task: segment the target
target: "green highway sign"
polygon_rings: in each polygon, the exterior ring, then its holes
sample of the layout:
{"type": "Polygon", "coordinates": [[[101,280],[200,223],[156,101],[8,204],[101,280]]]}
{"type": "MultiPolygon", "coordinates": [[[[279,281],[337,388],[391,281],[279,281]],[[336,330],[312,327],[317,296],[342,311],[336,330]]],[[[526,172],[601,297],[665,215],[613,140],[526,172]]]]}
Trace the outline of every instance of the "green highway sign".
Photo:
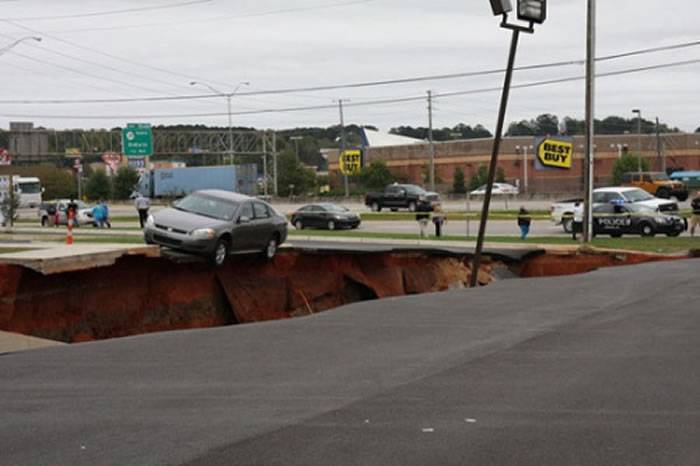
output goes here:
{"type": "Polygon", "coordinates": [[[126,128],[122,129],[122,142],[123,154],[128,157],[143,157],[153,155],[153,138],[151,125],[146,123],[129,123],[126,128]]]}

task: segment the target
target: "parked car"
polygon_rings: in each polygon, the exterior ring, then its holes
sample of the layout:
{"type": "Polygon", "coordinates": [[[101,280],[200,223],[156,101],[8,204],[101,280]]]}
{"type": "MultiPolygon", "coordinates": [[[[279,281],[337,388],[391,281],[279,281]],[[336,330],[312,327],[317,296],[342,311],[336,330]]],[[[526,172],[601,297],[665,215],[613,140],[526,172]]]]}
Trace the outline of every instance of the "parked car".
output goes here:
{"type": "Polygon", "coordinates": [[[629,234],[645,236],[653,236],[658,233],[665,234],[669,236],[679,236],[686,228],[684,219],[679,216],[660,212],[656,209],[638,204],[603,204],[593,207],[593,234],[608,234],[613,237],[620,237],[624,234],[629,234]]]}
{"type": "Polygon", "coordinates": [[[669,177],[671,180],[678,181],[682,182],[688,190],[696,190],[700,189],[700,171],[677,171],[672,173],[669,177]]]}
{"type": "Polygon", "coordinates": [[[161,210],[149,216],[144,231],[144,238],[147,244],[156,244],[210,258],[215,265],[222,265],[230,254],[260,252],[268,260],[274,257],[278,248],[287,239],[287,219],[266,202],[241,194],[220,190],[201,190],[193,193],[173,203],[172,207],[161,210]]]}
{"type": "MultiPolygon", "coordinates": [[[[59,218],[58,225],[67,225],[67,208],[71,200],[67,199],[60,199],[58,200],[43,202],[39,205],[38,216],[43,227],[53,224],[54,220],[48,216],[55,217],[48,212],[54,212],[58,209],[59,218]]],[[[78,207],[75,225],[80,226],[93,224],[92,213],[92,207],[80,200],[74,200],[78,207]]]]}
{"type": "Polygon", "coordinates": [[[384,208],[388,208],[395,211],[401,208],[407,208],[410,212],[423,211],[432,211],[434,206],[440,202],[439,194],[433,192],[429,192],[416,185],[395,183],[387,186],[383,192],[370,192],[365,197],[365,205],[369,206],[373,212],[379,212],[384,208]]]}
{"type": "MultiPolygon", "coordinates": [[[[515,195],[519,194],[519,188],[513,185],[505,183],[494,183],[492,190],[492,195],[515,195]]],[[[483,185],[478,188],[470,192],[470,195],[477,196],[486,194],[486,189],[487,185],[483,185]]]]}
{"type": "Polygon", "coordinates": [[[659,198],[668,199],[675,196],[681,202],[687,200],[688,196],[688,190],[682,181],[675,180],[671,180],[667,174],[663,172],[631,172],[622,174],[622,185],[638,187],[659,198]]]}
{"type": "Polygon", "coordinates": [[[362,220],[359,215],[351,212],[345,207],[330,203],[320,203],[307,205],[300,208],[292,214],[290,221],[299,230],[309,227],[325,228],[329,230],[334,230],[337,228],[358,228],[362,220]]]}
{"type": "MultiPolygon", "coordinates": [[[[630,187],[604,187],[593,190],[593,203],[594,207],[597,205],[615,203],[642,205],[654,209],[671,214],[676,214],[680,211],[677,202],[670,200],[656,198],[640,188],[630,187]]],[[[557,225],[561,224],[565,232],[570,233],[573,220],[575,202],[581,202],[584,200],[579,198],[553,203],[550,208],[550,216],[552,221],[557,225]]]]}

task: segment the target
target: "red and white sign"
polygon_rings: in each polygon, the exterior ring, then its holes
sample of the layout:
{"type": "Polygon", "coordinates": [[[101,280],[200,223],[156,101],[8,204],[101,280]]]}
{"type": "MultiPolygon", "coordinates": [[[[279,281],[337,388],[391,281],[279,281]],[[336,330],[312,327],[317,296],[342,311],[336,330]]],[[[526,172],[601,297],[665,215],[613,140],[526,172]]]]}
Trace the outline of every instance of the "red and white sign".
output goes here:
{"type": "Polygon", "coordinates": [[[122,160],[122,155],[118,153],[114,152],[107,152],[102,155],[102,160],[109,168],[112,174],[116,174],[119,166],[122,160]]]}
{"type": "Polygon", "coordinates": [[[8,151],[4,149],[0,149],[0,166],[7,166],[12,164],[12,160],[11,156],[8,151]]]}

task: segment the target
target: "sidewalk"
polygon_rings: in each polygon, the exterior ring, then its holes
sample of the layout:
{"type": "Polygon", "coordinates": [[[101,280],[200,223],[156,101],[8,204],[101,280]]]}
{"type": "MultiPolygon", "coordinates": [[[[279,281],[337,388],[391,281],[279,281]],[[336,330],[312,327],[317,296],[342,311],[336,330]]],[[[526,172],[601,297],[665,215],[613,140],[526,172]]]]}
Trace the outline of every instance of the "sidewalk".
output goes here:
{"type": "Polygon", "coordinates": [[[65,343],[18,334],[8,332],[0,331],[0,354],[27,350],[54,346],[65,345],[65,343]]]}

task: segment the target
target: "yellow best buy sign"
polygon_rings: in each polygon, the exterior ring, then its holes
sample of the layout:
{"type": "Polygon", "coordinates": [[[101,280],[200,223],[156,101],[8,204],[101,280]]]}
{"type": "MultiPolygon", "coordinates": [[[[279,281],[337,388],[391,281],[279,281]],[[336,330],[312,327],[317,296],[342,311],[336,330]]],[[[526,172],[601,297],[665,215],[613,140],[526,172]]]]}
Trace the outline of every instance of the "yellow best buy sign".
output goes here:
{"type": "Polygon", "coordinates": [[[572,166],[574,146],[572,141],[555,138],[546,138],[537,146],[537,159],[543,166],[548,167],[564,169],[570,169],[572,166]]]}
{"type": "Polygon", "coordinates": [[[344,175],[349,176],[357,175],[361,172],[362,164],[362,154],[360,150],[345,150],[341,155],[339,159],[339,164],[340,170],[344,175]]]}

